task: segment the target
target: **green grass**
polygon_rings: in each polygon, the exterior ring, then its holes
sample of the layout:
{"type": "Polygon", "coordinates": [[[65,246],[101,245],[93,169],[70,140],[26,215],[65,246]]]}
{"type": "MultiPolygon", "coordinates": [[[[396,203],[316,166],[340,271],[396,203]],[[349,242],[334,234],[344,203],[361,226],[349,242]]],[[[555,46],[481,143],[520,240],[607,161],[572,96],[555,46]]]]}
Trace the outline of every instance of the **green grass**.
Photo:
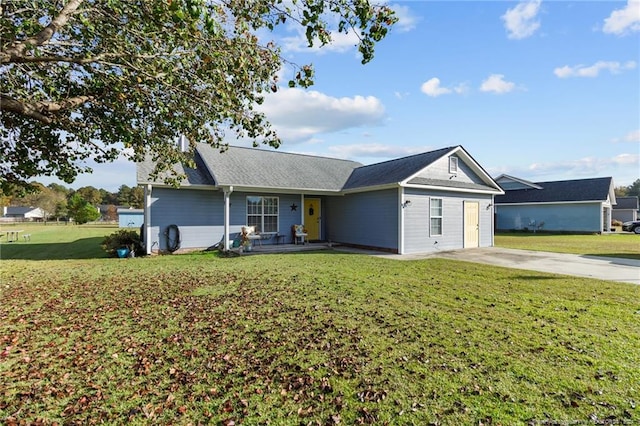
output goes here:
{"type": "Polygon", "coordinates": [[[29,224],[1,224],[0,233],[13,229],[22,231],[17,242],[7,242],[7,237],[3,236],[0,240],[0,259],[56,260],[69,259],[84,259],[103,258],[108,255],[99,247],[105,236],[114,232],[118,229],[117,225],[88,224],[82,225],[67,225],[60,223],[51,222],[46,224],[41,223],[29,224]],[[26,242],[22,236],[30,233],[30,240],[26,242]]]}
{"type": "Polygon", "coordinates": [[[147,424],[307,424],[521,424],[640,423],[638,392],[640,348],[640,286],[433,259],[402,262],[360,255],[329,252],[221,258],[212,253],[128,259],[87,259],[46,261],[2,260],[0,276],[0,383],[0,422],[147,424]]]}
{"type": "Polygon", "coordinates": [[[608,257],[618,257],[640,259],[640,236],[629,233],[594,235],[571,235],[534,233],[504,233],[495,235],[495,245],[499,247],[539,251],[555,252],[608,257]]]}

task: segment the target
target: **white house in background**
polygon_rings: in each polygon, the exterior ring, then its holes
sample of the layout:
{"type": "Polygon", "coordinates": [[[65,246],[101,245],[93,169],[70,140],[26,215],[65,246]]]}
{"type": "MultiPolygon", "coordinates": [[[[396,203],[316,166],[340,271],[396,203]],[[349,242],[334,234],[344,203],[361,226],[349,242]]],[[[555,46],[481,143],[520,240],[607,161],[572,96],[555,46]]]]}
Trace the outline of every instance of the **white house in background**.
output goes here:
{"type": "Polygon", "coordinates": [[[639,200],[638,196],[630,196],[628,197],[616,197],[617,204],[613,206],[613,211],[612,216],[614,220],[618,220],[621,222],[635,221],[638,220],[639,200]]]}
{"type": "Polygon", "coordinates": [[[41,221],[45,219],[46,214],[41,208],[37,207],[9,206],[3,206],[3,218],[15,221],[41,221]]]}

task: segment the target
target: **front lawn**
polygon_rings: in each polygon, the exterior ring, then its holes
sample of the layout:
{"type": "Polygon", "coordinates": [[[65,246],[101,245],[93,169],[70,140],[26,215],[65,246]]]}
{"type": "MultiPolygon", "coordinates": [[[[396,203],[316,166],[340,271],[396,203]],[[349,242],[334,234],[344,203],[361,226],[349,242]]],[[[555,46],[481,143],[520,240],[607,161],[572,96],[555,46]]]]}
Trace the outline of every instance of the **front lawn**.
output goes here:
{"type": "Polygon", "coordinates": [[[118,230],[117,224],[99,224],[93,223],[81,225],[69,225],[63,222],[51,222],[47,223],[21,223],[1,224],[0,233],[12,230],[21,230],[17,242],[7,242],[7,237],[3,236],[0,240],[0,258],[4,260],[13,259],[46,260],[75,259],[87,259],[107,257],[106,252],[99,247],[105,236],[118,230]],[[30,235],[29,240],[23,239],[24,235],[30,235]]]}
{"type": "Polygon", "coordinates": [[[499,247],[539,251],[555,252],[608,257],[618,257],[640,259],[640,235],[628,233],[623,233],[580,235],[547,234],[543,233],[500,233],[495,235],[495,245],[499,247]]]}
{"type": "Polygon", "coordinates": [[[145,258],[41,261],[3,260],[0,275],[0,384],[0,423],[87,424],[439,424],[521,424],[640,423],[639,391],[640,375],[640,286],[435,259],[408,262],[329,252],[219,258],[213,253],[145,258]]]}

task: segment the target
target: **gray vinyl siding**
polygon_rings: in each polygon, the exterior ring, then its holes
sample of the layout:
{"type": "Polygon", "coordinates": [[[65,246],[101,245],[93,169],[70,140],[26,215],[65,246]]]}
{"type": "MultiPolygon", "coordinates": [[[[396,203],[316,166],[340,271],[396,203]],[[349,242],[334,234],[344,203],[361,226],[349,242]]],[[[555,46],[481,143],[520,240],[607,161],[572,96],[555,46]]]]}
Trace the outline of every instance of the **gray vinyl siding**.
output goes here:
{"type": "MultiPolygon", "coordinates": [[[[433,163],[416,176],[435,180],[448,180],[453,174],[449,172],[449,156],[446,156],[433,163]]],[[[462,182],[480,184],[485,184],[476,173],[474,173],[462,159],[458,158],[458,170],[455,179],[458,182],[462,182]]],[[[453,157],[458,157],[454,155],[453,157]]]]}
{"type": "Polygon", "coordinates": [[[546,204],[524,205],[496,205],[496,230],[522,230],[527,229],[532,230],[534,222],[537,227],[541,222],[545,222],[540,230],[549,231],[592,232],[600,232],[602,228],[601,224],[602,210],[601,203],[586,203],[582,204],[546,204]]]}
{"type": "Polygon", "coordinates": [[[403,209],[404,219],[404,253],[423,253],[464,248],[464,201],[479,202],[479,247],[489,247],[493,244],[492,209],[486,209],[492,201],[491,196],[440,191],[428,191],[410,188],[405,188],[405,200],[410,200],[411,204],[403,209]],[[430,236],[429,198],[439,198],[443,200],[443,228],[442,235],[430,236]]]}
{"type": "Polygon", "coordinates": [[[173,224],[178,226],[181,237],[181,248],[203,248],[211,246],[222,239],[223,207],[223,196],[221,192],[183,189],[154,188],[151,197],[151,230],[150,234],[152,245],[152,250],[167,250],[167,243],[165,233],[168,226],[173,224]]]}
{"type": "Polygon", "coordinates": [[[612,214],[612,219],[617,220],[623,223],[629,221],[636,221],[638,217],[637,214],[637,210],[627,209],[613,209],[612,214]]]}
{"type": "MultiPolygon", "coordinates": [[[[207,248],[221,241],[224,235],[224,196],[222,192],[201,190],[154,188],[151,199],[151,239],[153,246],[153,250],[167,250],[167,243],[165,233],[168,226],[174,224],[178,226],[181,236],[181,249],[207,248]]],[[[251,195],[260,196],[279,197],[278,233],[285,235],[284,243],[292,242],[291,233],[291,225],[302,223],[301,215],[303,210],[300,195],[233,192],[230,197],[230,236],[232,240],[238,237],[247,220],[246,198],[251,195]],[[294,204],[296,209],[291,209],[294,204]]],[[[276,243],[275,239],[261,241],[262,245],[276,243]]]]}
{"type": "Polygon", "coordinates": [[[358,193],[335,197],[327,197],[324,203],[325,207],[326,238],[333,242],[394,250],[398,250],[398,214],[399,202],[397,189],[358,193]]]}

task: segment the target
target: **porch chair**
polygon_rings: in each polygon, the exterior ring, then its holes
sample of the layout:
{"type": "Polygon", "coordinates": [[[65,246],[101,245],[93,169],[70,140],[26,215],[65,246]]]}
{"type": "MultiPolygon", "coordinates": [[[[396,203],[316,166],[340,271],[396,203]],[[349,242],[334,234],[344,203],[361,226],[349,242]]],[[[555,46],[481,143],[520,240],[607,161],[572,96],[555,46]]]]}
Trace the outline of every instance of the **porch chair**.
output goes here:
{"type": "Polygon", "coordinates": [[[305,238],[308,234],[305,232],[304,225],[293,225],[292,228],[292,232],[294,243],[294,244],[298,244],[298,238],[302,244],[305,244],[305,238]]]}

